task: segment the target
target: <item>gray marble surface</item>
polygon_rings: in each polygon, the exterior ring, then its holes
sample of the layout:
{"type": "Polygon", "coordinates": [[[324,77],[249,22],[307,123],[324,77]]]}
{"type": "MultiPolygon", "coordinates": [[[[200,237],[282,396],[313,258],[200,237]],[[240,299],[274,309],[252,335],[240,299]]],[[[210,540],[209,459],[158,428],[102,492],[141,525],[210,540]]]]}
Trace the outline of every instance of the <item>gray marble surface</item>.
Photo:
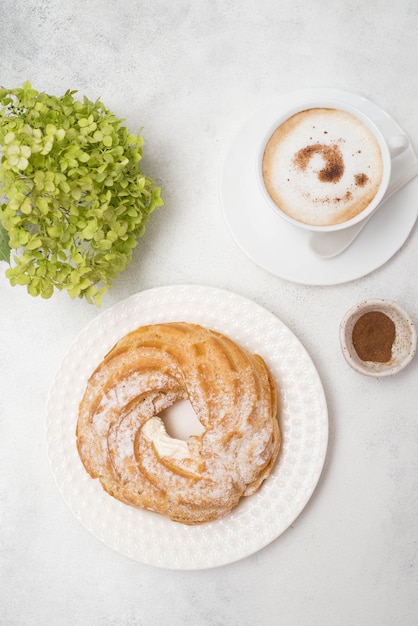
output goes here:
{"type": "Polygon", "coordinates": [[[114,552],[91,535],[76,519],[57,491],[47,458],[44,427],[47,395],[57,369],[77,334],[98,314],[97,308],[60,294],[46,301],[29,297],[23,288],[12,288],[0,271],[0,623],[5,626],[151,626],[159,624],[206,626],[337,626],[411,626],[418,621],[418,478],[417,359],[399,375],[382,381],[364,378],[350,370],[339,353],[338,324],[347,308],[369,296],[396,300],[418,321],[417,234],[415,228],[403,246],[384,266],[363,277],[338,286],[312,287],[290,283],[257,267],[233,242],[221,213],[218,189],[223,158],[232,140],[249,116],[276,96],[295,89],[329,87],[351,91],[372,99],[395,118],[418,148],[418,118],[417,114],[418,8],[415,1],[355,0],[331,3],[327,0],[207,1],[66,0],[2,0],[0,7],[1,84],[12,88],[29,79],[37,89],[59,94],[71,87],[93,99],[99,97],[134,130],[142,126],[145,143],[143,167],[162,187],[166,206],[155,214],[131,264],[102,303],[104,309],[141,290],[157,286],[189,283],[216,286],[239,293],[272,311],[295,333],[312,357],[323,382],[328,402],[330,425],[329,449],[320,482],[307,507],[286,532],[255,555],[219,568],[196,571],[170,571],[139,563],[114,552]]]}

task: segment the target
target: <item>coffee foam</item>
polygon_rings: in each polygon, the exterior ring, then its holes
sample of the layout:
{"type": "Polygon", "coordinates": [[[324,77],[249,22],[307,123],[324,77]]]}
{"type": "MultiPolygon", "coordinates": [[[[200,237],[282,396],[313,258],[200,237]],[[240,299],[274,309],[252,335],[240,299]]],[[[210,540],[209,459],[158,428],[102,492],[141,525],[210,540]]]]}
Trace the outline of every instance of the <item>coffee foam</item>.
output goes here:
{"type": "Polygon", "coordinates": [[[268,141],[263,155],[262,172],[266,188],[274,203],[285,213],[299,222],[317,226],[337,224],[351,219],[366,208],[376,195],[383,177],[383,159],[377,139],[369,128],[351,113],[331,108],[313,108],[298,113],[289,118],[276,129],[268,141]]]}

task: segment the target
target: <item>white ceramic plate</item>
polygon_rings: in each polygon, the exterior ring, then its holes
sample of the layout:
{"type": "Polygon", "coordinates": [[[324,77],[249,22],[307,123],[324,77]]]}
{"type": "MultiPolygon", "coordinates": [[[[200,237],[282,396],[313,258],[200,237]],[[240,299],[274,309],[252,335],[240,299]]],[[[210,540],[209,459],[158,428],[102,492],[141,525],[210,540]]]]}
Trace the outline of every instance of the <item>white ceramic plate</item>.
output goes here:
{"type": "MultiPolygon", "coordinates": [[[[260,143],[268,130],[282,112],[310,98],[329,97],[352,104],[371,117],[387,139],[403,131],[383,110],[368,100],[358,95],[331,89],[313,89],[289,93],[277,98],[247,121],[234,139],[226,156],[221,174],[220,189],[221,202],[224,216],[233,239],[256,264],[277,276],[297,283],[311,285],[334,285],[356,279],[373,271],[384,264],[398,251],[409,235],[416,221],[418,210],[418,178],[412,181],[382,206],[376,213],[352,245],[340,255],[331,259],[319,259],[308,247],[309,232],[290,225],[274,213],[263,197],[258,185],[256,173],[256,161],[260,143]]],[[[389,187],[393,185],[399,177],[417,159],[411,146],[400,156],[394,159],[389,187]]]]}
{"type": "Polygon", "coordinates": [[[65,500],[79,520],[98,538],[111,548],[140,562],[172,569],[195,569],[215,567],[238,560],[257,551],[271,542],[286,530],[304,508],[315,488],[322,469],[327,447],[328,431],[327,407],[321,382],[311,359],[299,341],[283,323],[262,307],[242,297],[227,291],[199,286],[170,286],[145,291],[129,298],[105,311],[92,321],[80,335],[63,361],[51,389],[47,409],[47,446],[53,472],[58,486],[65,500]],[[281,403],[280,423],[283,436],[283,445],[276,468],[257,494],[244,499],[232,513],[222,520],[192,527],[179,524],[153,513],[136,509],[118,501],[103,491],[98,481],[92,480],[83,468],[76,449],[75,433],[78,406],[88,378],[105,354],[123,335],[141,325],[167,321],[187,321],[201,324],[224,333],[244,347],[263,356],[270,368],[279,386],[281,403]]]}

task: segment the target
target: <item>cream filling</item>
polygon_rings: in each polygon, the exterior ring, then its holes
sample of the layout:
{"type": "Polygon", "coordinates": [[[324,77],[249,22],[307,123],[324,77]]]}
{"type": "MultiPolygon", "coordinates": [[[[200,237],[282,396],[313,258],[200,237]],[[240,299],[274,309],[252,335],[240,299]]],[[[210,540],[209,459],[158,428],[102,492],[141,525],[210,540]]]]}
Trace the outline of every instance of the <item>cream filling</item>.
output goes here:
{"type": "Polygon", "coordinates": [[[181,460],[190,456],[188,446],[186,441],[170,437],[167,433],[163,421],[158,417],[153,417],[146,422],[142,428],[142,432],[147,439],[152,442],[158,455],[161,457],[167,457],[181,460]]]}

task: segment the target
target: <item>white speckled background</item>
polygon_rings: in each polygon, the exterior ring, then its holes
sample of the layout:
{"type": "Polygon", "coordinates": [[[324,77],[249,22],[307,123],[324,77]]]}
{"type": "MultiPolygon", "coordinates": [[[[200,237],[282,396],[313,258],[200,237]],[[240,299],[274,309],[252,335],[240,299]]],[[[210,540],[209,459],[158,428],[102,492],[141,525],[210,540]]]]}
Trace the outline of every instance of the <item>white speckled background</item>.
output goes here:
{"type": "Polygon", "coordinates": [[[418,470],[417,359],[398,376],[384,380],[365,379],[351,371],[342,358],[338,343],[338,324],[346,309],[368,296],[397,300],[418,323],[417,233],[415,229],[395,257],[370,275],[336,287],[307,287],[287,282],[260,269],[234,244],[222,217],[218,193],[220,168],[231,141],[246,119],[273,97],[297,88],[330,87],[352,91],[372,99],[395,118],[418,148],[418,7],[415,1],[351,0],[344,2],[285,0],[256,3],[247,0],[205,1],[16,0],[2,0],[0,7],[0,83],[13,88],[28,78],[37,89],[59,94],[72,87],[92,99],[99,97],[134,130],[142,126],[145,140],[143,169],[161,184],[166,205],[155,214],[131,264],[102,304],[104,309],[138,291],[161,285],[192,283],[226,288],[253,300],[278,316],[300,339],[317,365],[327,395],[330,417],[330,443],[325,467],[314,497],[289,530],[262,551],[239,562],[212,570],[176,572],[143,565],[117,554],[96,540],[74,517],[55,486],[46,454],[44,424],[47,393],[62,359],[79,332],[98,313],[94,307],[60,294],[48,301],[30,298],[23,288],[11,288],[0,271],[0,623],[5,626],[153,626],[159,624],[202,626],[336,626],[413,626],[418,620],[418,470]]]}

